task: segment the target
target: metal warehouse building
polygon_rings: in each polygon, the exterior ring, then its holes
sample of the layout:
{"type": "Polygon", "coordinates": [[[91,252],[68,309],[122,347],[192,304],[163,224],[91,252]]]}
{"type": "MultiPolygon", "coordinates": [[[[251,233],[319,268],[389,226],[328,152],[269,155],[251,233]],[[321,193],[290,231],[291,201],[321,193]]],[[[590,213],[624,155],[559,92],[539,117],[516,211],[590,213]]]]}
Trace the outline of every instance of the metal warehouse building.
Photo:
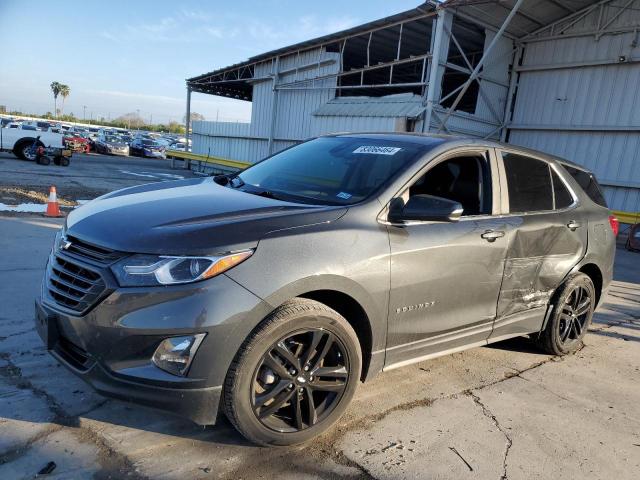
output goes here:
{"type": "Polygon", "coordinates": [[[562,156],[593,170],[604,187],[609,206],[616,211],[636,212],[640,209],[640,0],[450,0],[443,3],[427,2],[417,8],[336,33],[259,55],[244,62],[187,79],[187,111],[190,107],[191,91],[252,101],[251,123],[193,122],[193,153],[213,157],[221,165],[234,165],[229,160],[251,163],[314,135],[349,131],[386,131],[439,132],[497,139],[562,156]]]}

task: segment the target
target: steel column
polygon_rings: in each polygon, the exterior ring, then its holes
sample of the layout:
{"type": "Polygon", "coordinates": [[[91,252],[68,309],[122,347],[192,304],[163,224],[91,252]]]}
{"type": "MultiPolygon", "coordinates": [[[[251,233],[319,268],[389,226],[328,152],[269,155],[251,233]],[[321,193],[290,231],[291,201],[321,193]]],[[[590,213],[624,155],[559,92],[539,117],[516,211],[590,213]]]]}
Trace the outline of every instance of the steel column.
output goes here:
{"type": "Polygon", "coordinates": [[[506,125],[510,122],[513,109],[513,102],[516,91],[518,81],[519,73],[517,69],[519,62],[522,57],[523,48],[522,45],[518,45],[512,63],[510,83],[508,93],[506,99],[505,110],[500,138],[502,142],[506,141],[507,133],[507,129],[506,125]]]}
{"type": "Polygon", "coordinates": [[[442,129],[468,89],[479,73],[486,60],[511,21],[518,11],[524,0],[518,0],[514,6],[498,31],[488,46],[478,64],[473,71],[444,117],[441,125],[438,130],[439,134],[442,129]]]}
{"type": "Polygon", "coordinates": [[[446,10],[441,8],[438,12],[432,45],[432,49],[430,61],[429,76],[426,89],[426,98],[425,102],[426,106],[422,130],[424,132],[429,132],[431,121],[433,114],[434,101],[440,97],[440,86],[438,85],[439,71],[442,67],[440,58],[445,30],[446,15],[451,15],[446,10]]]}
{"type": "MultiPolygon", "coordinates": [[[[192,89],[188,84],[187,89],[186,111],[185,124],[185,135],[186,141],[185,150],[189,151],[190,130],[191,122],[190,118],[191,108],[191,95],[192,89]]],[[[185,159],[183,162],[183,168],[190,168],[190,161],[185,159]]],[[[175,158],[172,157],[171,162],[171,168],[175,168],[175,158]]]]}
{"type": "Polygon", "coordinates": [[[280,58],[278,55],[275,59],[275,63],[273,75],[272,96],[272,107],[268,143],[268,155],[271,155],[273,152],[273,147],[277,114],[278,94],[278,90],[277,86],[279,74],[279,62],[280,58]]]}

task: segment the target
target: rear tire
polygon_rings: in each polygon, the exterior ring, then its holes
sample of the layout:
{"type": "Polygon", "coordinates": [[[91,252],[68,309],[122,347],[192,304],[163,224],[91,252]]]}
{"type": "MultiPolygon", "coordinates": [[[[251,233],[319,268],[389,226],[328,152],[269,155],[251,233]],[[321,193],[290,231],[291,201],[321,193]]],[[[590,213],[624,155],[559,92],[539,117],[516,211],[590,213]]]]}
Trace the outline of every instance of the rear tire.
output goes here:
{"type": "Polygon", "coordinates": [[[70,159],[67,157],[62,157],[60,160],[60,165],[64,167],[68,167],[70,163],[70,159]]]}
{"type": "Polygon", "coordinates": [[[576,273],[568,278],[557,293],[553,309],[546,326],[537,339],[538,346],[547,353],[554,355],[565,355],[577,351],[583,344],[583,339],[591,322],[595,307],[595,289],[591,278],[583,273],[576,273]]]}
{"type": "Polygon", "coordinates": [[[223,390],[223,407],[226,415],[238,431],[247,439],[257,444],[267,446],[281,446],[297,444],[310,440],[325,431],[341,417],[353,396],[360,377],[362,357],[359,341],[351,325],[337,312],[321,303],[306,299],[295,299],[277,308],[253,331],[240,348],[227,373],[223,390]]]}

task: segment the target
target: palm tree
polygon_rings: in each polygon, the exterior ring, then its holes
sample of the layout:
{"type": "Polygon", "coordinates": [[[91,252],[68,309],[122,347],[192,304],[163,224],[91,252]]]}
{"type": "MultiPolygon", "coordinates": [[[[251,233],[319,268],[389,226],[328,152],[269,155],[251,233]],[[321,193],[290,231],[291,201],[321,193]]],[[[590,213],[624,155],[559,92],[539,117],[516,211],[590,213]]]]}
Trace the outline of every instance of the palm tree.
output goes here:
{"type": "Polygon", "coordinates": [[[61,86],[60,84],[60,89],[59,93],[62,97],[62,103],[61,112],[63,112],[65,99],[69,96],[70,92],[70,88],[68,85],[62,84],[61,86]]]}
{"type": "Polygon", "coordinates": [[[51,83],[50,87],[52,91],[54,98],[54,113],[57,118],[57,98],[58,96],[61,92],[61,88],[63,85],[56,81],[55,81],[51,83]]]}

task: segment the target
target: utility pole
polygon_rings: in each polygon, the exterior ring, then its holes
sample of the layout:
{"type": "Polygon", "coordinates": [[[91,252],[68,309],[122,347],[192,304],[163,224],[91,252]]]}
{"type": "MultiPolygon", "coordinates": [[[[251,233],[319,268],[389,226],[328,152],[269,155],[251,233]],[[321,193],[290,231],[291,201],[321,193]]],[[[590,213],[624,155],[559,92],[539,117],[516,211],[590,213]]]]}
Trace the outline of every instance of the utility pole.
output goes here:
{"type": "Polygon", "coordinates": [[[83,105],[83,121],[86,122],[86,110],[87,106],[85,105],[83,105]]]}

